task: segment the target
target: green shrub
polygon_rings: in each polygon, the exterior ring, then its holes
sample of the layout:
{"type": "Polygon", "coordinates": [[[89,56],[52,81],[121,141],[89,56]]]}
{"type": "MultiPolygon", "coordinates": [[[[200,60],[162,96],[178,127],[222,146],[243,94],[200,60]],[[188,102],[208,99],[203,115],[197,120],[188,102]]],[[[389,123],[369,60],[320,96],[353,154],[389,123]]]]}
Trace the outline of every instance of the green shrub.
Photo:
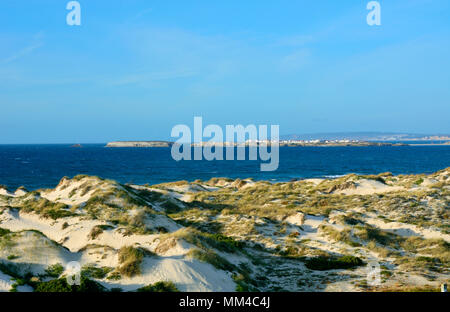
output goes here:
{"type": "Polygon", "coordinates": [[[7,229],[0,228],[0,237],[4,236],[11,233],[11,231],[7,229]]]}
{"type": "Polygon", "coordinates": [[[341,231],[338,230],[331,226],[321,225],[319,228],[321,231],[334,240],[342,242],[354,247],[360,246],[360,244],[359,243],[354,241],[353,238],[351,234],[351,230],[347,228],[341,231]]]}
{"type": "Polygon", "coordinates": [[[212,247],[225,252],[230,252],[230,253],[234,252],[239,249],[241,249],[246,245],[242,242],[238,241],[230,237],[226,236],[222,234],[205,234],[205,238],[207,238],[207,243],[212,247]]]}
{"type": "Polygon", "coordinates": [[[102,267],[100,268],[92,266],[84,266],[82,269],[81,274],[89,278],[100,279],[101,279],[105,278],[107,274],[111,272],[113,269],[109,267],[102,267]]]}
{"type": "Polygon", "coordinates": [[[249,290],[248,285],[244,284],[237,284],[235,290],[237,292],[248,292],[249,290]]]}
{"type": "Polygon", "coordinates": [[[93,227],[88,235],[88,238],[91,240],[95,240],[99,235],[103,233],[104,230],[103,229],[101,226],[98,225],[93,227]]]}
{"type": "Polygon", "coordinates": [[[50,218],[54,220],[56,220],[60,218],[62,218],[74,216],[75,215],[71,212],[66,210],[60,209],[49,209],[44,212],[43,215],[44,218],[50,218]]]}
{"type": "Polygon", "coordinates": [[[83,276],[81,276],[80,281],[80,285],[69,285],[66,278],[60,278],[45,282],[39,282],[36,287],[34,291],[37,292],[102,292],[106,290],[102,285],[83,276]]]}
{"type": "Polygon", "coordinates": [[[144,256],[144,252],[140,249],[135,248],[130,246],[125,246],[127,247],[122,247],[119,251],[119,263],[121,264],[118,269],[119,273],[124,276],[130,277],[141,274],[141,270],[140,266],[143,260],[144,256]]]}
{"type": "Polygon", "coordinates": [[[60,263],[56,263],[58,264],[51,265],[45,270],[46,274],[47,275],[51,277],[57,278],[64,272],[64,268],[60,263]]]}
{"type": "Polygon", "coordinates": [[[250,280],[249,276],[246,274],[233,274],[232,277],[236,285],[235,291],[238,292],[244,292],[255,291],[255,288],[250,286],[249,284],[250,280]]]}
{"type": "Polygon", "coordinates": [[[359,258],[354,256],[350,256],[346,255],[348,256],[343,256],[338,258],[321,256],[316,257],[305,260],[305,264],[308,269],[314,270],[318,270],[322,271],[324,270],[341,269],[350,269],[359,266],[363,265],[365,263],[359,258]]]}
{"type": "Polygon", "coordinates": [[[245,243],[236,240],[230,237],[220,234],[214,234],[204,233],[196,229],[192,228],[185,228],[174,233],[175,236],[182,239],[191,244],[201,249],[206,250],[210,248],[214,248],[224,252],[233,253],[245,246],[245,243]]]}
{"type": "Polygon", "coordinates": [[[395,247],[397,241],[401,241],[401,237],[398,236],[394,234],[387,232],[381,230],[370,226],[366,226],[358,231],[355,235],[361,239],[364,240],[370,241],[374,241],[382,245],[395,247]]]}
{"type": "Polygon", "coordinates": [[[137,289],[137,292],[179,292],[179,291],[174,283],[170,281],[162,281],[152,284],[137,289]]]}
{"type": "Polygon", "coordinates": [[[166,211],[166,213],[170,214],[179,212],[181,209],[178,205],[174,203],[169,200],[164,201],[161,205],[166,211]]]}
{"type": "Polygon", "coordinates": [[[10,292],[17,292],[17,288],[18,286],[22,286],[26,284],[26,282],[22,279],[17,278],[13,278],[14,282],[14,285],[13,283],[11,290],[10,288],[10,292]]]}
{"type": "Polygon", "coordinates": [[[61,218],[72,216],[75,215],[71,212],[65,209],[69,208],[67,204],[52,202],[44,198],[40,198],[38,199],[31,199],[24,201],[22,209],[26,212],[35,212],[41,215],[45,218],[50,218],[54,220],[61,218]]]}
{"type": "Polygon", "coordinates": [[[109,280],[120,280],[122,278],[120,273],[116,271],[113,272],[106,277],[108,281],[109,280]]]}
{"type": "Polygon", "coordinates": [[[278,250],[278,254],[281,256],[288,258],[300,258],[303,256],[304,252],[304,251],[301,245],[297,245],[288,244],[285,249],[281,250],[281,246],[278,250]]]}
{"type": "Polygon", "coordinates": [[[214,252],[210,250],[206,251],[203,251],[198,249],[194,249],[190,251],[189,251],[187,255],[192,257],[203,262],[205,262],[209,263],[215,267],[220,270],[229,271],[233,271],[235,268],[235,266],[227,260],[221,257],[214,252]]]}

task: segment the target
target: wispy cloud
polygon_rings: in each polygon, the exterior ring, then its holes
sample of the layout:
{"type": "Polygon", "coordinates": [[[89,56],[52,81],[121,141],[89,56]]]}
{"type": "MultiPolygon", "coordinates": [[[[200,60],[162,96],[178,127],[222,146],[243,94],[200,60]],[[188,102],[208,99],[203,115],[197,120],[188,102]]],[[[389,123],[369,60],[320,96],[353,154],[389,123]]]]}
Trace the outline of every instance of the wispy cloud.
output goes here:
{"type": "Polygon", "coordinates": [[[197,72],[190,70],[178,70],[174,71],[159,72],[147,73],[137,73],[125,75],[121,77],[105,80],[104,83],[108,85],[115,86],[134,84],[142,84],[149,83],[153,81],[169,80],[171,79],[186,78],[194,76],[197,72]]]}
{"type": "Polygon", "coordinates": [[[131,73],[108,75],[96,75],[71,77],[63,76],[56,78],[49,78],[47,79],[40,77],[21,75],[16,72],[1,70],[0,68],[0,81],[4,80],[10,82],[14,81],[29,85],[52,86],[67,85],[82,84],[86,84],[112,87],[129,85],[148,86],[153,82],[175,79],[189,78],[195,76],[197,73],[191,70],[180,70],[161,72],[153,72],[131,73]]]}
{"type": "Polygon", "coordinates": [[[291,35],[293,36],[288,36],[280,38],[276,43],[275,45],[282,46],[296,47],[305,45],[312,42],[314,37],[311,35],[291,35]]]}
{"type": "Polygon", "coordinates": [[[30,54],[35,50],[43,46],[43,34],[44,33],[40,32],[33,36],[33,38],[30,44],[20,49],[8,57],[4,59],[3,60],[2,62],[6,64],[13,62],[25,56],[30,54]]]}
{"type": "Polygon", "coordinates": [[[311,52],[307,49],[303,49],[299,50],[292,53],[283,57],[281,60],[280,65],[282,71],[295,71],[300,69],[309,63],[311,58],[311,52]]]}

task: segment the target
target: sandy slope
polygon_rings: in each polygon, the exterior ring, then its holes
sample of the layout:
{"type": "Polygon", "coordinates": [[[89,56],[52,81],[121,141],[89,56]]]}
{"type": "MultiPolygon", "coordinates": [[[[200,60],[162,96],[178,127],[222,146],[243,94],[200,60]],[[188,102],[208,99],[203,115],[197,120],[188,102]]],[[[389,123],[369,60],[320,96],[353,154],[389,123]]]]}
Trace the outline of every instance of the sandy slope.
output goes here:
{"type": "MultiPolygon", "coordinates": [[[[118,280],[99,279],[99,282],[108,288],[131,290],[160,281],[173,281],[181,291],[234,291],[236,287],[232,272],[218,269],[211,264],[187,256],[192,249],[205,248],[234,265],[235,270],[242,265],[246,266],[253,277],[270,280],[261,290],[274,290],[280,285],[287,290],[359,291],[357,283],[365,279],[365,269],[320,271],[308,270],[303,262],[281,257],[280,252],[292,248],[300,248],[305,255],[355,255],[367,261],[378,260],[395,273],[395,258],[380,256],[380,250],[367,250],[367,243],[353,237],[360,244],[352,245],[337,235],[333,238],[323,230],[322,225],[337,233],[349,232],[353,236],[356,227],[341,220],[345,217],[359,218],[362,224],[405,237],[415,236],[425,239],[441,239],[450,243],[450,235],[441,230],[446,223],[447,184],[450,169],[424,178],[419,186],[416,177],[406,177],[402,183],[383,183],[378,180],[351,175],[338,180],[341,184],[331,192],[324,192],[323,186],[333,185],[334,180],[310,179],[280,186],[274,193],[277,197],[269,196],[270,186],[257,194],[258,183],[248,180],[218,180],[209,184],[189,183],[178,183],[153,186],[121,185],[115,182],[92,177],[73,179],[64,178],[55,189],[41,190],[40,196],[52,202],[70,205],[61,209],[77,208],[74,216],[51,219],[33,212],[27,213],[19,209],[30,196],[23,188],[11,193],[0,187],[0,228],[14,232],[10,242],[4,242],[0,250],[0,261],[19,265],[22,271],[41,275],[49,265],[58,263],[65,265],[74,260],[82,265],[117,268],[119,264],[118,252],[121,247],[130,246],[148,251],[141,265],[141,274],[130,278],[124,277],[118,280]],[[257,193],[251,200],[268,196],[258,207],[247,208],[251,212],[273,206],[283,212],[269,217],[244,213],[233,213],[234,206],[227,205],[228,214],[219,209],[212,212],[190,200],[200,193],[206,199],[216,194],[244,198],[246,191],[257,193]],[[190,221],[206,233],[217,228],[221,233],[238,241],[253,242],[267,249],[248,249],[244,252],[225,253],[220,247],[200,246],[194,239],[188,240],[182,235],[190,221]],[[390,220],[378,210],[366,205],[358,196],[371,200],[370,205],[376,207],[380,199],[400,192],[402,200],[398,205],[393,201],[386,207],[381,207],[390,213],[389,218],[401,217],[403,209],[411,214],[429,213],[422,219],[442,221],[440,227],[424,223],[412,224],[390,220]],[[145,216],[139,226],[150,231],[131,231],[127,220],[143,213],[145,216]],[[106,198],[101,198],[99,217],[93,217],[96,206],[88,203],[92,197],[104,194],[106,198]],[[114,223],[102,215],[109,209],[120,212],[119,219],[114,223]],[[410,205],[408,194],[417,191],[427,193],[421,199],[412,201],[416,206],[410,205]],[[325,196],[344,198],[346,207],[340,205],[332,206],[325,196]],[[446,196],[427,195],[437,183],[444,183],[440,190],[446,196]],[[100,226],[106,226],[94,239],[90,234],[100,226]],[[168,202],[176,214],[168,213],[165,207],[168,202]],[[304,211],[297,208],[305,202],[309,204],[304,211]],[[140,191],[147,192],[148,197],[138,197],[140,191]],[[295,187],[301,188],[296,194],[289,192],[295,187]],[[308,196],[313,196],[312,202],[306,202],[308,196]],[[316,209],[307,213],[312,206],[316,209]],[[286,202],[291,203],[288,210],[286,202]]],[[[421,269],[407,274],[399,273],[394,281],[420,285],[427,283],[427,275],[434,274],[432,281],[436,283],[449,276],[445,261],[439,274],[421,269]]],[[[8,275],[0,272],[0,291],[9,291],[14,283],[8,275]]],[[[30,291],[29,286],[19,286],[18,291],[30,291]]],[[[34,200],[39,201],[39,195],[33,194],[34,200]]],[[[220,197],[219,207],[225,197],[220,197]]]]}
{"type": "Polygon", "coordinates": [[[173,281],[181,291],[188,291],[192,292],[201,291],[234,291],[236,286],[231,277],[227,272],[217,270],[209,264],[190,259],[184,259],[180,257],[165,257],[163,258],[146,258],[143,264],[142,274],[138,276],[116,282],[102,282],[103,285],[109,288],[119,287],[125,290],[134,290],[140,286],[161,281],[173,281]]]}
{"type": "Polygon", "coordinates": [[[404,188],[399,186],[390,186],[382,183],[378,181],[366,179],[361,179],[355,182],[356,186],[357,187],[339,191],[335,192],[338,194],[351,195],[362,195],[381,194],[389,192],[392,192],[404,190],[404,188]]]}

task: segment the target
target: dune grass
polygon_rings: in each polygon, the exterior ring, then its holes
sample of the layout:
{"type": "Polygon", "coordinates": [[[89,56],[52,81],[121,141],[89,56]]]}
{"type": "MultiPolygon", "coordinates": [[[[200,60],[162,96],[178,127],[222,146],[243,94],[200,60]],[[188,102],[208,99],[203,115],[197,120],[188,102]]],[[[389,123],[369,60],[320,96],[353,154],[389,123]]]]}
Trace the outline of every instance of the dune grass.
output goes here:
{"type": "Polygon", "coordinates": [[[179,292],[178,288],[176,286],[173,282],[169,281],[161,281],[153,284],[148,285],[137,289],[137,292],[179,292]]]}
{"type": "Polygon", "coordinates": [[[144,252],[140,249],[129,246],[125,246],[127,247],[123,247],[119,250],[118,257],[120,265],[118,268],[118,272],[123,276],[130,277],[141,274],[141,266],[144,256],[144,252]]]}

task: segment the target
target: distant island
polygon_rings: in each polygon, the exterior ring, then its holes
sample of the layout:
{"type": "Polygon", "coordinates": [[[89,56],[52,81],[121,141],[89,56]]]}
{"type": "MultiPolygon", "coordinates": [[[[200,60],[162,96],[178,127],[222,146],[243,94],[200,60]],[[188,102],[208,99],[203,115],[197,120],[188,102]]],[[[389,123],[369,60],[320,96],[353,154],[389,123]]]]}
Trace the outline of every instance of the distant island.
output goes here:
{"type": "MultiPolygon", "coordinates": [[[[304,146],[318,146],[322,147],[333,146],[405,146],[408,144],[400,143],[374,142],[361,141],[351,140],[280,140],[279,143],[280,146],[295,147],[304,146]]],[[[202,142],[200,143],[193,143],[192,146],[237,146],[241,143],[229,142],[220,143],[218,142],[202,142]]],[[[249,141],[249,140],[245,142],[245,146],[258,146],[264,144],[270,144],[270,141],[249,141]]]]}
{"type": "MultiPolygon", "coordinates": [[[[405,146],[412,145],[416,146],[427,145],[450,145],[450,135],[446,134],[418,134],[404,133],[382,132],[341,132],[339,133],[323,133],[301,134],[282,135],[278,141],[280,146],[296,147],[301,146],[322,146],[326,147],[339,146],[405,146]]],[[[158,141],[116,141],[107,143],[106,147],[171,147],[176,142],[156,140],[158,141]]],[[[240,145],[242,143],[230,142],[214,142],[204,141],[200,142],[192,143],[191,146],[227,146],[227,147],[240,145]]],[[[270,143],[270,141],[246,140],[244,146],[256,146],[270,143]]]]}
{"type": "MultiPolygon", "coordinates": [[[[399,143],[377,142],[373,142],[353,140],[279,140],[279,146],[295,147],[300,146],[375,146],[405,146],[408,144],[399,143]]],[[[152,148],[157,147],[170,147],[176,143],[168,141],[116,141],[107,143],[106,147],[113,147],[117,148],[122,147],[152,148]]],[[[208,142],[191,143],[191,147],[208,146],[219,146],[234,147],[240,145],[240,143],[232,142],[208,142]]],[[[255,141],[247,140],[244,144],[247,146],[258,146],[262,144],[270,144],[270,141],[255,141]]]]}
{"type": "Polygon", "coordinates": [[[280,146],[288,146],[292,147],[301,146],[406,146],[410,144],[399,143],[377,142],[362,141],[354,140],[312,140],[308,141],[298,140],[288,140],[284,141],[280,141],[280,146]]]}
{"type": "Polygon", "coordinates": [[[173,144],[173,142],[163,141],[113,141],[115,142],[111,142],[107,143],[106,147],[171,147],[173,144]]]}
{"type": "Polygon", "coordinates": [[[450,141],[450,134],[422,134],[406,133],[384,132],[337,132],[333,133],[314,133],[281,135],[280,140],[346,140],[369,141],[439,141],[450,141]]]}
{"type": "MultiPolygon", "coordinates": [[[[302,146],[406,146],[410,145],[419,146],[431,145],[450,146],[450,134],[419,134],[405,133],[383,132],[337,132],[335,133],[321,133],[299,134],[281,135],[279,139],[280,146],[287,146],[291,147],[302,146]]],[[[170,147],[176,142],[158,140],[156,141],[116,141],[107,143],[106,147],[170,147]]],[[[193,146],[237,146],[239,143],[231,142],[213,142],[205,141],[190,144],[193,146]]],[[[245,146],[252,146],[259,145],[263,143],[269,143],[269,141],[262,141],[246,140],[245,146]]]]}

